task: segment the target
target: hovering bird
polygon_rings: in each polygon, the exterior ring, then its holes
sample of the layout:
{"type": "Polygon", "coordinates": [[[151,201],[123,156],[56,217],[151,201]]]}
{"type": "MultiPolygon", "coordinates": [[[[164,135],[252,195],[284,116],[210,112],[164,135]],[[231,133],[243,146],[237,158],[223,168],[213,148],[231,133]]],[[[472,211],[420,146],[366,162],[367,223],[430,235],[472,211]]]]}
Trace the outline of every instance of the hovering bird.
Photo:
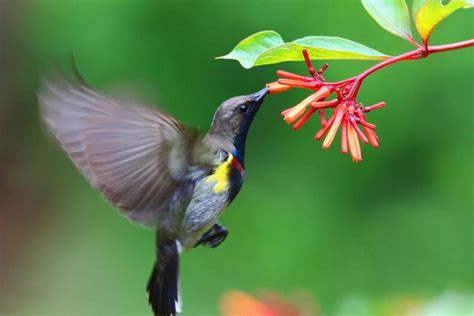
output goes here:
{"type": "Polygon", "coordinates": [[[85,178],[131,221],[156,229],[156,260],[147,287],[149,301],[155,316],[176,315],[181,309],[178,281],[179,257],[182,252],[201,245],[213,248],[223,242],[228,233],[227,229],[218,223],[218,219],[224,208],[231,203],[240,190],[244,175],[244,159],[246,139],[252,122],[268,92],[265,88],[254,94],[234,97],[225,101],[218,107],[207,135],[199,136],[195,129],[188,128],[176,119],[158,110],[113,99],[93,89],[76,73],[75,79],[71,80],[59,73],[54,73],[43,78],[38,94],[42,115],[48,129],[85,178]]]}

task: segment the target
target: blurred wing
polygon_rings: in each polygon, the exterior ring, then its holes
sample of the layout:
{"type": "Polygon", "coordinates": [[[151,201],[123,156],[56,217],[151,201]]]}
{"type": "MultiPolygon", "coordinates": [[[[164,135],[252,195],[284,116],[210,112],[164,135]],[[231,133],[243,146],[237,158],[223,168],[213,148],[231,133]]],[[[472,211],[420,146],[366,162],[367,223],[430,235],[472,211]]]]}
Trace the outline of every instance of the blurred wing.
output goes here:
{"type": "Polygon", "coordinates": [[[135,105],[123,105],[101,95],[86,85],[72,82],[62,76],[56,75],[52,78],[44,78],[39,94],[39,101],[47,127],[56,138],[62,147],[90,183],[132,220],[148,226],[156,224],[159,213],[165,210],[167,202],[182,181],[188,168],[192,150],[197,139],[196,134],[189,131],[179,122],[173,118],[155,110],[135,105]]]}

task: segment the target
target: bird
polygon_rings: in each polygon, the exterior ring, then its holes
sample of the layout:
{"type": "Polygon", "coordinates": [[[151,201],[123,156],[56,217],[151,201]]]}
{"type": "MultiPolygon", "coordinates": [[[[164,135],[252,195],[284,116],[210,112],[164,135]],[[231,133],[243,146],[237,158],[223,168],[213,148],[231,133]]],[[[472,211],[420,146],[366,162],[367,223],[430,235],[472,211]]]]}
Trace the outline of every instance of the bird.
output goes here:
{"type": "Polygon", "coordinates": [[[89,183],[125,216],[133,222],[156,231],[155,262],[147,284],[148,301],[155,316],[173,316],[182,311],[179,284],[179,260],[182,253],[200,245],[214,249],[228,237],[228,229],[219,222],[219,217],[225,208],[230,205],[241,189],[245,172],[244,162],[246,141],[249,129],[268,92],[266,87],[252,94],[233,97],[226,100],[217,108],[207,133],[202,135],[194,128],[187,127],[180,121],[158,108],[145,106],[137,102],[124,101],[101,92],[90,86],[74,67],[73,76],[66,75],[60,70],[52,71],[42,76],[37,95],[41,114],[45,127],[89,183]]]}

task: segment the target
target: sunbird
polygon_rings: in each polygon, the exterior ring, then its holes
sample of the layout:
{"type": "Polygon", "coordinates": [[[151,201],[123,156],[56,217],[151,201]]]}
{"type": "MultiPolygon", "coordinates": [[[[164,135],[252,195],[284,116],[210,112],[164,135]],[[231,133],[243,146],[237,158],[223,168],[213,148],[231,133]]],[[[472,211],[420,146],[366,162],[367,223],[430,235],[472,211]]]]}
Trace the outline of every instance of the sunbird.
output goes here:
{"type": "Polygon", "coordinates": [[[92,88],[78,73],[71,79],[59,72],[52,72],[42,78],[37,97],[46,127],[85,178],[131,221],[156,230],[156,260],[147,285],[148,299],[155,316],[175,315],[181,311],[181,302],[178,283],[179,258],[181,253],[199,245],[213,248],[222,243],[228,234],[228,230],[217,221],[221,213],[234,199],[242,186],[244,175],[244,155],[248,131],[268,91],[266,87],[255,94],[233,97],[223,102],[217,109],[207,134],[201,136],[195,129],[186,127],[178,120],[160,110],[109,97],[92,88]]]}

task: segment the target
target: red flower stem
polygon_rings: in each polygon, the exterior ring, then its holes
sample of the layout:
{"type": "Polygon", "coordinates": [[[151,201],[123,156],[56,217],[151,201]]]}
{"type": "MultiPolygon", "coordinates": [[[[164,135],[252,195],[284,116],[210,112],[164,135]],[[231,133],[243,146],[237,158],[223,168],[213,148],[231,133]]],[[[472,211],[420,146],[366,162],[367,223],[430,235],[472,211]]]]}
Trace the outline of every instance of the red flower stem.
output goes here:
{"type": "Polygon", "coordinates": [[[357,78],[355,77],[347,79],[332,83],[328,83],[329,85],[333,85],[335,88],[336,89],[341,88],[350,84],[357,78]]]}
{"type": "Polygon", "coordinates": [[[320,119],[321,125],[322,126],[324,127],[327,123],[325,116],[325,113],[323,109],[320,109],[319,112],[320,119]]]}
{"type": "Polygon", "coordinates": [[[305,61],[306,64],[309,72],[312,77],[315,78],[315,72],[311,62],[311,60],[308,53],[306,49],[303,49],[303,53],[305,61]]]}
{"type": "Polygon", "coordinates": [[[297,130],[301,128],[306,122],[313,114],[317,109],[318,108],[313,107],[308,111],[307,111],[303,117],[293,125],[293,130],[297,130]]]}
{"type": "Polygon", "coordinates": [[[368,139],[367,138],[359,128],[356,123],[355,120],[350,119],[349,122],[352,126],[357,135],[364,144],[366,144],[368,143],[368,139]]]}
{"type": "Polygon", "coordinates": [[[334,110],[331,116],[327,122],[317,133],[314,138],[317,140],[320,140],[323,135],[324,137],[324,135],[331,126],[335,118],[338,111],[337,112],[337,107],[336,110],[334,110]]]}
{"type": "Polygon", "coordinates": [[[343,154],[347,154],[348,149],[348,145],[347,126],[348,122],[347,115],[345,115],[342,122],[341,141],[341,150],[343,154]]]}
{"type": "Polygon", "coordinates": [[[329,66],[329,64],[327,63],[325,64],[319,69],[317,73],[321,75],[329,66]]]}
{"type": "Polygon", "coordinates": [[[356,122],[365,127],[371,129],[376,129],[376,125],[369,123],[359,118],[356,118],[356,122]]]}
{"type": "Polygon", "coordinates": [[[415,60],[425,58],[431,54],[466,48],[469,47],[474,46],[474,39],[466,40],[466,41],[443,45],[433,46],[420,47],[415,50],[396,56],[390,58],[368,69],[357,76],[352,80],[354,80],[352,88],[347,97],[348,99],[353,98],[357,95],[361,84],[364,79],[373,73],[383,68],[401,61],[415,60]]]}
{"type": "Polygon", "coordinates": [[[371,106],[365,107],[363,108],[363,112],[371,112],[371,111],[379,109],[385,107],[386,103],[384,102],[380,102],[371,106]]]}

